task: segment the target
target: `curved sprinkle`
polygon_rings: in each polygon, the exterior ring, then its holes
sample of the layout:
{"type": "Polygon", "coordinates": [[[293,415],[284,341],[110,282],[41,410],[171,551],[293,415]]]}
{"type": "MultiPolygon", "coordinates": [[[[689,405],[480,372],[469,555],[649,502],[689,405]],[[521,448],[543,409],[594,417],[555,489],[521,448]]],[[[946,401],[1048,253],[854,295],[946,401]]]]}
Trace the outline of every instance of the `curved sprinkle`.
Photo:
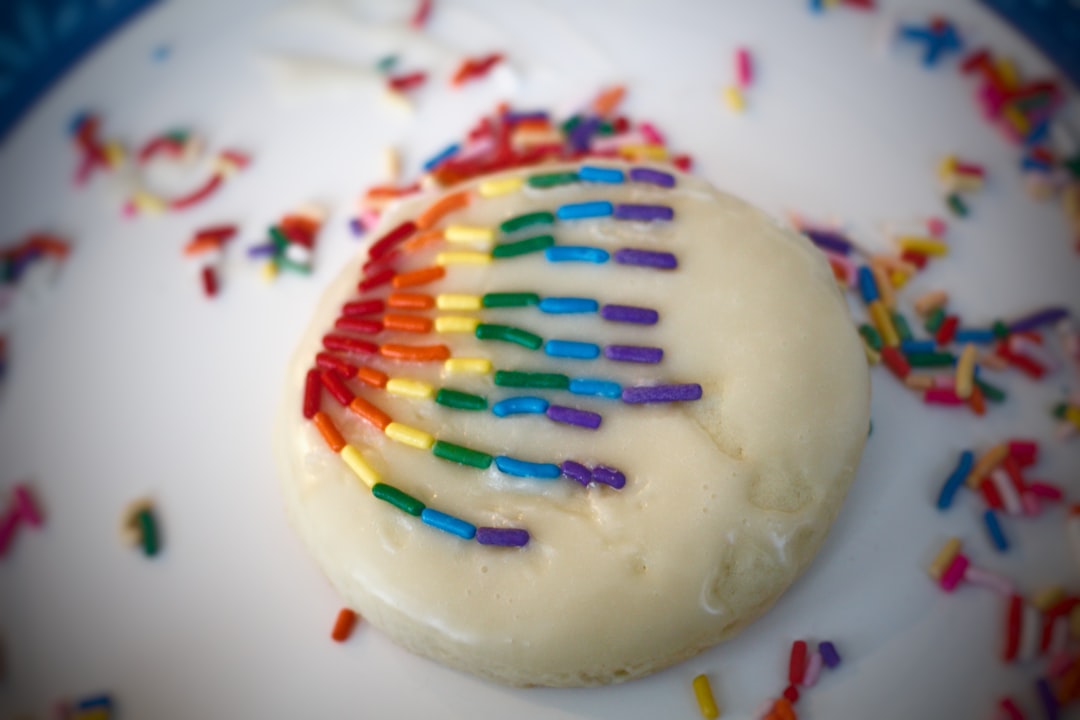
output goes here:
{"type": "Polygon", "coordinates": [[[543,414],[549,409],[549,403],[545,399],[534,396],[518,396],[502,400],[493,404],[491,410],[497,417],[505,417],[522,414],[543,414]]]}

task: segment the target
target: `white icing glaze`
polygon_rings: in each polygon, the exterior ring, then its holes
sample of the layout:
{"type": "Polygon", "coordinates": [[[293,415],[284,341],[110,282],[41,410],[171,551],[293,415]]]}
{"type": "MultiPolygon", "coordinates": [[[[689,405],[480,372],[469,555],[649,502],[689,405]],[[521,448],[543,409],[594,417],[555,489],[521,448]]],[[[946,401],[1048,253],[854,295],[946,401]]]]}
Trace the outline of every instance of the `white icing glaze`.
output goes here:
{"type": "MultiPolygon", "coordinates": [[[[526,527],[533,539],[522,551],[490,548],[442,533],[374,498],[300,414],[304,376],[343,303],[353,298],[362,257],[350,263],[326,292],[290,366],[276,440],[289,516],[318,562],[348,603],[408,648],[473,672],[516,684],[582,685],[633,678],[694,654],[736,631],[767,608],[811,560],[839,508],[858,462],[868,429],[869,381],[863,351],[827,264],[809,242],[747,205],[690,176],[679,175],[675,190],[642,185],[573,185],[474,201],[442,222],[493,225],[518,214],[593,199],[672,205],[675,222],[646,224],[604,219],[559,223],[555,232],[558,243],[660,249],[676,253],[681,267],[671,273],[616,265],[550,264],[539,253],[479,267],[456,266],[423,292],[535,291],[542,296],[580,296],[659,309],[660,323],[650,328],[604,322],[597,316],[551,316],[532,308],[483,311],[481,318],[528,329],[544,338],[663,346],[666,358],[657,366],[555,359],[511,345],[456,335],[378,337],[381,342],[448,343],[456,356],[490,356],[497,368],[563,372],[573,377],[609,377],[623,383],[699,382],[705,390],[701,402],[636,407],[559,392],[496,388],[488,377],[441,376],[442,364],[378,365],[388,373],[485,395],[490,402],[516,394],[540,394],[557,403],[600,412],[604,421],[597,432],[556,425],[540,415],[499,419],[489,412],[465,412],[352,387],[398,420],[468,447],[534,461],[615,465],[629,478],[625,489],[516,478],[448,463],[426,452],[394,443],[324,395],[323,408],[385,479],[434,507],[480,525],[526,527]]],[[[390,211],[381,232],[421,212],[434,198],[431,194],[390,211]]],[[[433,250],[420,254],[400,271],[432,264],[433,250]]]]}

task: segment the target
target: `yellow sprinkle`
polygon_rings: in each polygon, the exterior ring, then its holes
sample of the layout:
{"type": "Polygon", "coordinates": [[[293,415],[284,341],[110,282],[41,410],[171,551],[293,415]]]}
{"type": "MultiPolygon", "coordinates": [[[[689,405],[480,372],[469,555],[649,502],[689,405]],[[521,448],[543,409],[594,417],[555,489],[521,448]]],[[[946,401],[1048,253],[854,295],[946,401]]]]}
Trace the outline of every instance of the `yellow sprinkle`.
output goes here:
{"type": "Polygon", "coordinates": [[[491,254],[487,252],[469,251],[451,251],[449,252],[441,252],[436,255],[436,264],[441,266],[466,264],[471,265],[483,265],[490,264],[492,260],[491,254]]]}
{"type": "Polygon", "coordinates": [[[276,277],[278,273],[278,268],[276,263],[272,260],[267,260],[262,264],[261,271],[261,277],[266,282],[272,282],[276,277]]]}
{"type": "Polygon", "coordinates": [[[1064,419],[1073,424],[1076,428],[1080,429],[1080,407],[1072,406],[1071,405],[1066,407],[1064,414],[1064,419]]]}
{"type": "Polygon", "coordinates": [[[978,351],[974,344],[967,342],[962,351],[956,365],[956,375],[955,386],[956,394],[959,398],[966,399],[970,398],[974,387],[974,376],[975,364],[978,351]]]}
{"type": "Polygon", "coordinates": [[[888,275],[891,283],[895,289],[901,289],[906,285],[910,278],[908,274],[898,270],[894,270],[888,275]]]}
{"type": "Polygon", "coordinates": [[[999,78],[1006,89],[1014,88],[1018,85],[1019,76],[1015,65],[1009,58],[1000,57],[995,60],[996,71],[999,78]]]}
{"type": "Polygon", "coordinates": [[[118,141],[110,141],[104,146],[105,155],[107,163],[110,167],[114,168],[120,165],[125,160],[125,152],[123,147],[118,141]]]}
{"type": "Polygon", "coordinates": [[[664,146],[652,144],[629,144],[618,147],[619,154],[625,157],[653,160],[664,160],[668,159],[668,151],[664,146]]]}
{"type": "Polygon", "coordinates": [[[940,581],[946,570],[961,550],[961,542],[959,538],[951,537],[946,542],[928,567],[928,574],[935,580],[940,581]]]}
{"type": "Polygon", "coordinates": [[[513,176],[511,177],[499,178],[486,180],[480,183],[478,190],[479,194],[484,198],[499,196],[515,192],[521,189],[524,184],[524,178],[520,176],[513,176]]]}
{"type": "Polygon", "coordinates": [[[479,319],[473,317],[461,316],[442,316],[436,318],[434,324],[436,332],[441,333],[465,333],[474,334],[479,323],[479,319]]]}
{"type": "Polygon", "coordinates": [[[900,345],[899,337],[891,318],[890,314],[882,301],[879,299],[873,301],[869,306],[869,311],[872,322],[880,334],[885,345],[891,347],[896,347],[900,345]]]}
{"type": "Polygon", "coordinates": [[[488,374],[492,372],[492,364],[490,360],[485,358],[452,358],[444,361],[444,371],[449,374],[488,374]]]}
{"type": "Polygon", "coordinates": [[[956,175],[957,159],[955,155],[947,155],[939,162],[938,169],[938,176],[941,181],[947,183],[956,175]]]}
{"type": "Polygon", "coordinates": [[[563,135],[557,130],[552,129],[548,130],[515,130],[511,137],[511,144],[518,148],[525,148],[536,145],[557,144],[562,144],[564,140],[563,135]]]}
{"type": "Polygon", "coordinates": [[[452,243],[478,243],[488,245],[492,244],[495,239],[495,232],[493,228],[489,227],[457,225],[450,225],[445,228],[444,235],[445,240],[452,243]]]}
{"type": "Polygon", "coordinates": [[[388,88],[382,97],[389,104],[411,114],[414,109],[412,103],[405,94],[388,88]]]}
{"type": "Polygon", "coordinates": [[[724,88],[724,100],[729,109],[735,112],[742,112],[745,108],[745,102],[741,91],[737,86],[731,85],[724,88]]]}
{"type": "Polygon", "coordinates": [[[138,191],[132,198],[133,203],[142,212],[154,214],[160,213],[165,210],[165,203],[159,198],[145,191],[138,191]]]}
{"type": "Polygon", "coordinates": [[[384,430],[386,436],[395,441],[414,447],[418,449],[427,450],[431,448],[435,440],[433,436],[421,430],[396,422],[390,422],[384,430]]]}
{"type": "Polygon", "coordinates": [[[444,294],[436,295],[436,307],[441,310],[468,311],[482,310],[482,296],[466,294],[444,294]]]}
{"type": "Polygon", "coordinates": [[[1064,589],[1060,586],[1049,586],[1036,593],[1031,600],[1032,604],[1041,611],[1045,612],[1047,611],[1066,597],[1064,589]]]}
{"type": "Polygon", "coordinates": [[[905,385],[910,388],[917,390],[928,390],[934,386],[934,380],[932,376],[928,375],[922,375],[912,374],[907,376],[904,380],[905,385]]]}
{"type": "Polygon", "coordinates": [[[693,679],[692,685],[699,707],[702,716],[709,720],[713,720],[719,717],[719,711],[707,676],[702,673],[693,679]]]}
{"type": "Polygon", "coordinates": [[[976,175],[971,175],[957,174],[943,180],[943,185],[947,190],[955,192],[974,192],[982,189],[984,182],[980,176],[976,175]]]}
{"type": "Polygon", "coordinates": [[[874,257],[869,261],[869,266],[877,284],[881,301],[888,310],[894,309],[896,305],[896,299],[894,289],[884,264],[878,257],[874,257]]]}
{"type": "Polygon", "coordinates": [[[396,147],[392,146],[388,146],[383,150],[384,172],[384,176],[387,182],[392,183],[397,182],[401,172],[401,165],[400,154],[396,147]]]}
{"type": "Polygon", "coordinates": [[[916,252],[921,254],[933,256],[943,256],[948,254],[949,250],[949,246],[945,243],[935,239],[926,237],[905,236],[897,239],[897,242],[902,249],[916,252]]]}
{"type": "Polygon", "coordinates": [[[881,360],[881,354],[864,342],[863,344],[867,360],[869,365],[874,366],[880,364],[881,360]]]}
{"type": "Polygon", "coordinates": [[[381,481],[379,474],[371,467],[356,448],[349,443],[341,450],[340,455],[343,460],[354,473],[369,489],[381,481]]]}
{"type": "Polygon", "coordinates": [[[965,481],[967,486],[973,488],[979,487],[984,477],[1001,464],[1009,452],[1008,446],[1005,442],[994,446],[980,456],[965,481]]]}
{"type": "Polygon", "coordinates": [[[1027,135],[1030,130],[1030,126],[1025,115],[1018,108],[1011,104],[1006,104],[1001,111],[1004,117],[1020,135],[1027,135]]]}
{"type": "Polygon", "coordinates": [[[391,394],[418,399],[429,399],[433,397],[435,393],[434,387],[427,383],[421,381],[405,378],[392,377],[388,379],[385,386],[385,390],[391,394]]]}

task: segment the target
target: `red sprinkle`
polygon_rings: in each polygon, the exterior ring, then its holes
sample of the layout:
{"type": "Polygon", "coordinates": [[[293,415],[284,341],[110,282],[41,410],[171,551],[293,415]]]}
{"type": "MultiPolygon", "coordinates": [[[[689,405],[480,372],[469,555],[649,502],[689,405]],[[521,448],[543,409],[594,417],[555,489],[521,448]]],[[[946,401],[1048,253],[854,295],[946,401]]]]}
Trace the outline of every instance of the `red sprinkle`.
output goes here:
{"type": "Polygon", "coordinates": [[[394,278],[397,272],[392,268],[385,268],[362,278],[358,285],[358,291],[362,293],[367,292],[373,289],[390,283],[394,278]]]}
{"type": "Polygon", "coordinates": [[[797,703],[800,697],[798,689],[793,685],[789,685],[783,692],[783,697],[787,699],[791,704],[797,703]]]}
{"type": "Polygon", "coordinates": [[[1007,714],[1009,720],[1026,720],[1023,714],[1015,704],[1011,698],[1003,698],[999,703],[999,707],[1007,714]]]}
{"type": "Polygon", "coordinates": [[[321,369],[328,370],[333,369],[343,376],[350,377],[356,374],[357,368],[344,360],[328,353],[318,353],[316,356],[316,366],[321,369]]]}
{"type": "Polygon", "coordinates": [[[427,76],[425,72],[420,71],[407,74],[389,77],[387,81],[389,87],[398,92],[405,92],[421,86],[426,82],[427,76]]]}
{"type": "Polygon", "coordinates": [[[334,624],[331,635],[332,639],[337,642],[344,642],[351,634],[354,628],[358,618],[357,614],[349,608],[344,608],[339,611],[334,624]]]}
{"type": "Polygon", "coordinates": [[[383,327],[383,323],[378,320],[367,318],[344,316],[337,319],[334,326],[337,329],[345,330],[365,334],[376,334],[382,331],[383,327]]]}
{"type": "Polygon", "coordinates": [[[993,509],[998,510],[1004,509],[1004,503],[994,483],[988,479],[984,479],[979,486],[980,489],[988,506],[993,509]]]}
{"type": "Polygon", "coordinates": [[[953,340],[959,324],[959,318],[954,315],[949,315],[943,321],[936,334],[935,338],[938,345],[943,346],[950,344],[953,340]]]}
{"type": "Polygon", "coordinates": [[[177,210],[185,209],[199,203],[204,200],[212,194],[219,188],[223,181],[223,176],[219,173],[215,173],[200,187],[185,196],[180,197],[170,201],[169,205],[172,209],[177,210]]]}
{"type": "Polygon", "coordinates": [[[215,272],[212,266],[208,265],[203,267],[201,275],[204,294],[211,298],[217,295],[218,289],[218,284],[215,272]]]}
{"type": "Polygon", "coordinates": [[[431,12],[432,6],[432,0],[420,0],[416,9],[410,20],[410,24],[413,28],[418,29],[422,28],[426,23],[431,12]]]}
{"type": "Polygon", "coordinates": [[[328,350],[355,354],[368,355],[374,354],[378,352],[378,345],[369,341],[340,335],[328,334],[323,337],[323,346],[328,350]]]}
{"type": "Polygon", "coordinates": [[[342,315],[348,317],[380,314],[385,311],[385,304],[383,300],[376,299],[360,301],[346,303],[342,308],[342,315]]]}
{"type": "Polygon", "coordinates": [[[954,389],[945,387],[939,388],[934,387],[926,390],[924,394],[924,401],[926,404],[937,405],[958,406],[966,404],[964,399],[960,398],[956,393],[954,389]]]}
{"type": "Polygon", "coordinates": [[[801,639],[793,643],[791,650],[789,661],[789,669],[788,680],[791,685],[797,685],[802,683],[805,674],[807,659],[807,643],[801,639]]]}
{"type": "Polygon", "coordinates": [[[1019,649],[1023,609],[1023,599],[1017,595],[1013,595],[1010,599],[1007,615],[1006,630],[1006,641],[1003,652],[1003,661],[1012,662],[1017,656],[1019,649]]]}
{"type": "Polygon", "coordinates": [[[881,349],[881,357],[882,361],[893,373],[897,377],[901,380],[907,378],[911,371],[910,365],[905,357],[897,347],[886,346],[881,349]]]}
{"type": "Polygon", "coordinates": [[[1009,456],[1015,460],[1021,468],[1025,468],[1035,464],[1037,462],[1039,446],[1037,442],[1031,440],[1013,439],[1008,444],[1009,456]]]}
{"type": "Polygon", "coordinates": [[[355,396],[347,387],[339,374],[334,370],[323,370],[320,375],[323,385],[338,402],[343,406],[347,407],[352,401],[355,396]]]}
{"type": "Polygon", "coordinates": [[[319,409],[320,403],[320,397],[321,383],[319,370],[315,369],[310,369],[306,374],[302,409],[303,415],[306,419],[312,419],[319,409]]]}
{"type": "Polygon", "coordinates": [[[368,252],[369,257],[373,259],[381,256],[385,254],[402,242],[408,239],[416,230],[416,226],[414,222],[410,221],[406,221],[389,232],[371,246],[368,252]]]}

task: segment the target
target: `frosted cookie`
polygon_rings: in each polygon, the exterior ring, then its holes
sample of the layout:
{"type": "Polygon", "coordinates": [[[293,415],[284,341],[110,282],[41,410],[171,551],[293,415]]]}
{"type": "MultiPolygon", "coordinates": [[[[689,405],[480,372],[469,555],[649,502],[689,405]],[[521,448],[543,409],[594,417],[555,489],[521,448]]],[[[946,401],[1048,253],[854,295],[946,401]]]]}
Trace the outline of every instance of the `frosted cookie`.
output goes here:
{"type": "Polygon", "coordinates": [[[457,668],[513,685],[583,686],[631,680],[689,657],[729,637],[763,613],[806,567],[820,546],[852,481],[868,431],[869,381],[864,353],[828,264],[806,239],[697,178],[644,167],[567,165],[480,178],[441,195],[413,199],[391,210],[368,253],[351,263],[325,293],[289,369],[276,438],[288,515],[318,563],[349,605],[406,648],[457,668]]]}

